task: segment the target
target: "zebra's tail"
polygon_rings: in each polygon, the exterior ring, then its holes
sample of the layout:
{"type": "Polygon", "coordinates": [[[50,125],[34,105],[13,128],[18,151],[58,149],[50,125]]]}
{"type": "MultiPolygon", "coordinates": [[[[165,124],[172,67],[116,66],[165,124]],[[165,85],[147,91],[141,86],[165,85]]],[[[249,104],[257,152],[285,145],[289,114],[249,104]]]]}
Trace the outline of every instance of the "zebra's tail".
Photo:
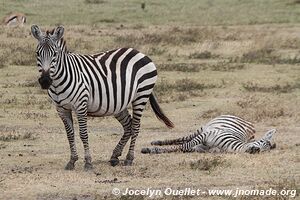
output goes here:
{"type": "Polygon", "coordinates": [[[163,121],[169,129],[170,128],[174,128],[174,126],[173,122],[170,121],[163,112],[158,103],[155,97],[152,92],[152,94],[150,96],[150,103],[151,107],[153,110],[155,114],[158,119],[163,121]]]}

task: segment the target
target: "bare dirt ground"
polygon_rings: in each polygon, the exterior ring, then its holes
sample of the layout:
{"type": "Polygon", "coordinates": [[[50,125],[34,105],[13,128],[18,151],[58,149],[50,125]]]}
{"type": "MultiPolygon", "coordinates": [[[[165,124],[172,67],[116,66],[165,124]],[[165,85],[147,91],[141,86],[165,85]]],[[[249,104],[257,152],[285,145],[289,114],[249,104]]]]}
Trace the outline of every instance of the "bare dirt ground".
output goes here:
{"type": "MultiPolygon", "coordinates": [[[[84,172],[83,167],[83,148],[77,132],[77,145],[80,158],[74,171],[65,171],[64,167],[69,158],[69,149],[64,128],[48,98],[46,93],[40,89],[37,82],[38,74],[34,62],[35,40],[28,35],[29,26],[11,31],[5,28],[0,31],[1,48],[0,99],[0,199],[148,199],[144,196],[114,196],[112,192],[113,188],[118,188],[123,192],[127,188],[137,189],[194,188],[204,190],[213,189],[234,189],[238,188],[259,189],[296,189],[299,196],[300,166],[300,123],[300,58],[299,49],[300,43],[299,26],[287,25],[250,25],[248,26],[215,26],[211,27],[193,26],[179,27],[173,26],[133,27],[115,26],[109,28],[105,27],[67,26],[65,36],[69,49],[84,53],[110,49],[120,46],[132,46],[149,55],[157,65],[159,78],[155,91],[164,111],[175,124],[175,129],[169,130],[157,120],[149,107],[144,113],[140,135],[137,142],[135,163],[132,167],[122,166],[111,167],[108,162],[113,149],[121,136],[122,128],[114,118],[90,118],[88,123],[91,152],[95,169],[91,172],[84,172]],[[253,122],[257,129],[257,138],[261,137],[268,129],[277,128],[275,139],[278,147],[273,151],[255,155],[241,154],[186,154],[178,153],[159,155],[144,155],[140,153],[141,148],[149,146],[151,141],[157,139],[175,138],[192,132],[206,122],[221,114],[235,114],[253,122]]],[[[180,199],[236,199],[228,196],[184,196],[180,199]]],[[[237,199],[263,199],[259,196],[239,196],[237,199]]],[[[288,196],[275,196],[264,199],[288,199],[288,196]]],[[[177,196],[164,196],[157,199],[177,199],[177,196]]]]}

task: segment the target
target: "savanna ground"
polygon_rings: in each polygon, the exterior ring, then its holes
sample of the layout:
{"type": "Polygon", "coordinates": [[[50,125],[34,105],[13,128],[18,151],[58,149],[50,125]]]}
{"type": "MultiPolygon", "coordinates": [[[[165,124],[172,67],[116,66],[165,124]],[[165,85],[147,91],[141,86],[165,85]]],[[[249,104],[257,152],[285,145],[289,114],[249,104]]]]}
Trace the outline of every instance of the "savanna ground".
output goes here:
{"type": "MultiPolygon", "coordinates": [[[[299,199],[300,163],[300,26],[300,2],[295,0],[257,0],[249,1],[243,0],[145,1],[145,9],[140,8],[143,1],[136,0],[124,1],[89,0],[73,1],[2,0],[0,8],[1,17],[12,11],[24,12],[27,16],[28,24],[20,28],[9,28],[2,26],[0,32],[0,199],[147,199],[142,196],[113,196],[111,190],[116,187],[123,191],[127,188],[138,189],[154,188],[159,190],[164,188],[229,189],[243,188],[252,189],[296,189],[298,194],[294,199],[299,199]],[[144,114],[141,131],[136,148],[136,158],[132,167],[122,166],[111,167],[108,162],[113,149],[121,136],[122,128],[114,118],[89,118],[89,135],[94,167],[93,172],[84,172],[83,167],[83,147],[76,131],[77,146],[80,158],[74,171],[65,171],[64,167],[69,158],[69,147],[63,126],[45,92],[41,90],[37,82],[38,74],[35,64],[35,53],[36,40],[29,35],[31,24],[38,24],[45,28],[52,28],[57,24],[65,24],[65,37],[69,50],[84,53],[94,53],[125,46],[134,47],[151,57],[157,65],[159,76],[155,91],[162,108],[176,126],[173,130],[169,130],[157,120],[148,106],[144,114]],[[276,128],[275,141],[278,147],[273,151],[255,155],[241,154],[184,154],[144,155],[140,153],[141,148],[149,145],[152,140],[180,137],[195,131],[200,125],[221,114],[234,114],[254,122],[257,129],[257,138],[261,137],[268,129],[276,128]]],[[[208,196],[201,197],[185,196],[180,199],[288,199],[288,196],[271,196],[267,197],[253,196],[226,197],[208,196]]],[[[175,196],[164,196],[159,199],[175,199],[180,198],[175,196]]]]}

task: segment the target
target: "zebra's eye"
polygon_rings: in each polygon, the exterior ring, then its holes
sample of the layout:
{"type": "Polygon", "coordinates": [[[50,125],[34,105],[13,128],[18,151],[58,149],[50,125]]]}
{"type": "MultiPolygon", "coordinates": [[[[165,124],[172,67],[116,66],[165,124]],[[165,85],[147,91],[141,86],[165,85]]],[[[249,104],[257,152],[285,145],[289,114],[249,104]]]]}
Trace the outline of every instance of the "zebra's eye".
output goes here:
{"type": "Polygon", "coordinates": [[[36,52],[36,56],[39,56],[39,52],[36,52]]]}

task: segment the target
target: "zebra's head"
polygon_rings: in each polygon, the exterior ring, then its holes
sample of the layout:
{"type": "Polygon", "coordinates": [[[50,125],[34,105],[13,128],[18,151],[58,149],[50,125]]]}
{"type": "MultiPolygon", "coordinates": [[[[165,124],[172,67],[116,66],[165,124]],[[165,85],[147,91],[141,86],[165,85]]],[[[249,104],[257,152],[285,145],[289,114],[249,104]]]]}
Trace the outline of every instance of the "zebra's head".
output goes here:
{"type": "Polygon", "coordinates": [[[40,79],[39,77],[39,82],[42,88],[43,89],[47,89],[51,86],[52,82],[52,75],[55,73],[58,60],[58,58],[61,48],[60,50],[59,43],[60,39],[63,37],[64,29],[61,25],[51,31],[47,31],[43,33],[37,25],[32,25],[31,30],[32,35],[38,40],[38,44],[36,50],[37,64],[38,70],[41,74],[40,79]]]}
{"type": "Polygon", "coordinates": [[[276,129],[271,129],[273,130],[270,130],[259,140],[252,142],[249,148],[246,152],[251,153],[257,153],[265,151],[268,151],[272,149],[276,148],[276,143],[272,143],[272,138],[275,133],[276,133],[276,129]]]}
{"type": "Polygon", "coordinates": [[[274,143],[272,143],[272,139],[274,134],[276,133],[276,129],[274,129],[267,131],[267,132],[260,141],[261,141],[261,146],[260,144],[261,150],[261,151],[265,151],[276,148],[276,144],[274,143]]]}

